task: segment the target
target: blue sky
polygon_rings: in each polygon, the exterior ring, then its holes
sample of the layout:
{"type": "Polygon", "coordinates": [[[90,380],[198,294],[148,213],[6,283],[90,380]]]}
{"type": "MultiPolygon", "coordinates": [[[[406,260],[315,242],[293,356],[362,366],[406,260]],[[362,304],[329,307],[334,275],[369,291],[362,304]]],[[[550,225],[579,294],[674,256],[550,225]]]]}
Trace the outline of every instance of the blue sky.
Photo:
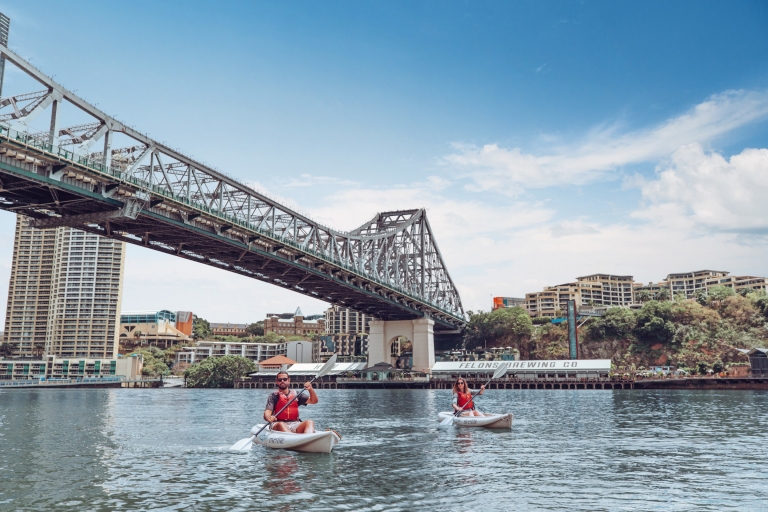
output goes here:
{"type": "MultiPolygon", "coordinates": [[[[384,209],[427,207],[442,252],[467,309],[489,309],[491,295],[517,296],[595,272],[632,274],[640,281],[660,281],[670,272],[715,268],[743,275],[767,275],[768,191],[768,4],[757,2],[258,2],[79,2],[73,5],[31,0],[23,3],[0,2],[0,10],[11,17],[10,47],[104,111],[279,198],[317,219],[343,229],[354,227],[384,209]]],[[[190,309],[213,321],[254,321],[271,312],[296,308],[319,313],[322,303],[237,276],[130,247],[123,309],[190,309]],[[179,275],[191,284],[180,289],[179,275]]],[[[13,215],[0,215],[0,289],[11,266],[13,215]]],[[[8,71],[4,94],[35,90],[22,75],[8,71]]]]}

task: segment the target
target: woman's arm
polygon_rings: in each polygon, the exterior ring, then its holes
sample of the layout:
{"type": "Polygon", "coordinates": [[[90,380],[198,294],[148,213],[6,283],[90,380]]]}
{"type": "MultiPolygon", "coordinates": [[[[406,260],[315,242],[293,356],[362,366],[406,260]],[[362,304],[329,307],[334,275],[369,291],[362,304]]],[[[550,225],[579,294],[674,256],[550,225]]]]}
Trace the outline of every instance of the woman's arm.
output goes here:
{"type": "Polygon", "coordinates": [[[452,399],[452,406],[455,412],[460,410],[460,407],[457,405],[458,401],[458,397],[454,392],[452,399]]]}

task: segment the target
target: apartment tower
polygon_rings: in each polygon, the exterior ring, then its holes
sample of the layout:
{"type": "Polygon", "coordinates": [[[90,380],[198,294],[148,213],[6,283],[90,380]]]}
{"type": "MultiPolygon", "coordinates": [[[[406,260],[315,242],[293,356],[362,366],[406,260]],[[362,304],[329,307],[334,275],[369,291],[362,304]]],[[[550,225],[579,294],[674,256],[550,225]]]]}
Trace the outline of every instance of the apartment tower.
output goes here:
{"type": "Polygon", "coordinates": [[[14,248],[3,342],[13,344],[15,356],[38,357],[43,353],[64,357],[115,358],[118,350],[118,331],[125,252],[125,243],[68,227],[43,230],[29,227],[29,218],[17,214],[14,248]]]}

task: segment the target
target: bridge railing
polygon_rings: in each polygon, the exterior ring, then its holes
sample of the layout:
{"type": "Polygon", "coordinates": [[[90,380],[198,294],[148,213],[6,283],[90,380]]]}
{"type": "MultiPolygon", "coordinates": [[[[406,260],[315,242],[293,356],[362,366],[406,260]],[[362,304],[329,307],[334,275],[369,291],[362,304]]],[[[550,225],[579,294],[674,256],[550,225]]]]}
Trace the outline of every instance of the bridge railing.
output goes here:
{"type": "Polygon", "coordinates": [[[390,288],[414,301],[425,303],[447,315],[454,317],[458,314],[445,308],[440,304],[429,300],[401,287],[398,283],[380,279],[378,276],[369,274],[357,267],[327,256],[309,247],[303,247],[292,240],[280,237],[251,223],[221,211],[174,193],[167,189],[148,182],[110,166],[106,166],[101,163],[81,154],[47,142],[22,131],[14,130],[0,124],[0,135],[4,135],[27,146],[87,168],[98,173],[104,174],[155,194],[172,200],[205,213],[218,219],[251,231],[281,244],[289,246],[298,251],[310,254],[315,258],[322,260],[365,278],[365,279],[390,288]]]}

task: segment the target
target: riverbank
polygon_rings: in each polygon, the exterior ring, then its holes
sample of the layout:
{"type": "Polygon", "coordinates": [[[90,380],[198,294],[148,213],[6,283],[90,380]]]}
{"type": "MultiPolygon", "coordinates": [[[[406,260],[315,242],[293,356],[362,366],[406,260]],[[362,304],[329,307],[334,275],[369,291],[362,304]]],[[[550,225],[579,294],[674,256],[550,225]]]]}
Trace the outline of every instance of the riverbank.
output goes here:
{"type": "MultiPolygon", "coordinates": [[[[582,389],[589,390],[642,389],[671,389],[746,390],[768,390],[768,378],[695,377],[662,379],[635,379],[614,377],[607,379],[534,379],[530,380],[508,379],[499,379],[487,385],[487,389],[507,389],[511,390],[530,389],[555,390],[582,389]]],[[[341,378],[327,377],[313,384],[318,389],[451,389],[453,381],[448,379],[433,379],[425,378],[382,380],[368,380],[352,378],[341,378]]],[[[274,389],[273,378],[250,377],[235,382],[235,389],[274,389]]],[[[470,388],[476,389],[487,382],[487,378],[477,379],[466,377],[470,388]]],[[[300,382],[294,382],[292,387],[299,389],[304,385],[300,382]]]]}

